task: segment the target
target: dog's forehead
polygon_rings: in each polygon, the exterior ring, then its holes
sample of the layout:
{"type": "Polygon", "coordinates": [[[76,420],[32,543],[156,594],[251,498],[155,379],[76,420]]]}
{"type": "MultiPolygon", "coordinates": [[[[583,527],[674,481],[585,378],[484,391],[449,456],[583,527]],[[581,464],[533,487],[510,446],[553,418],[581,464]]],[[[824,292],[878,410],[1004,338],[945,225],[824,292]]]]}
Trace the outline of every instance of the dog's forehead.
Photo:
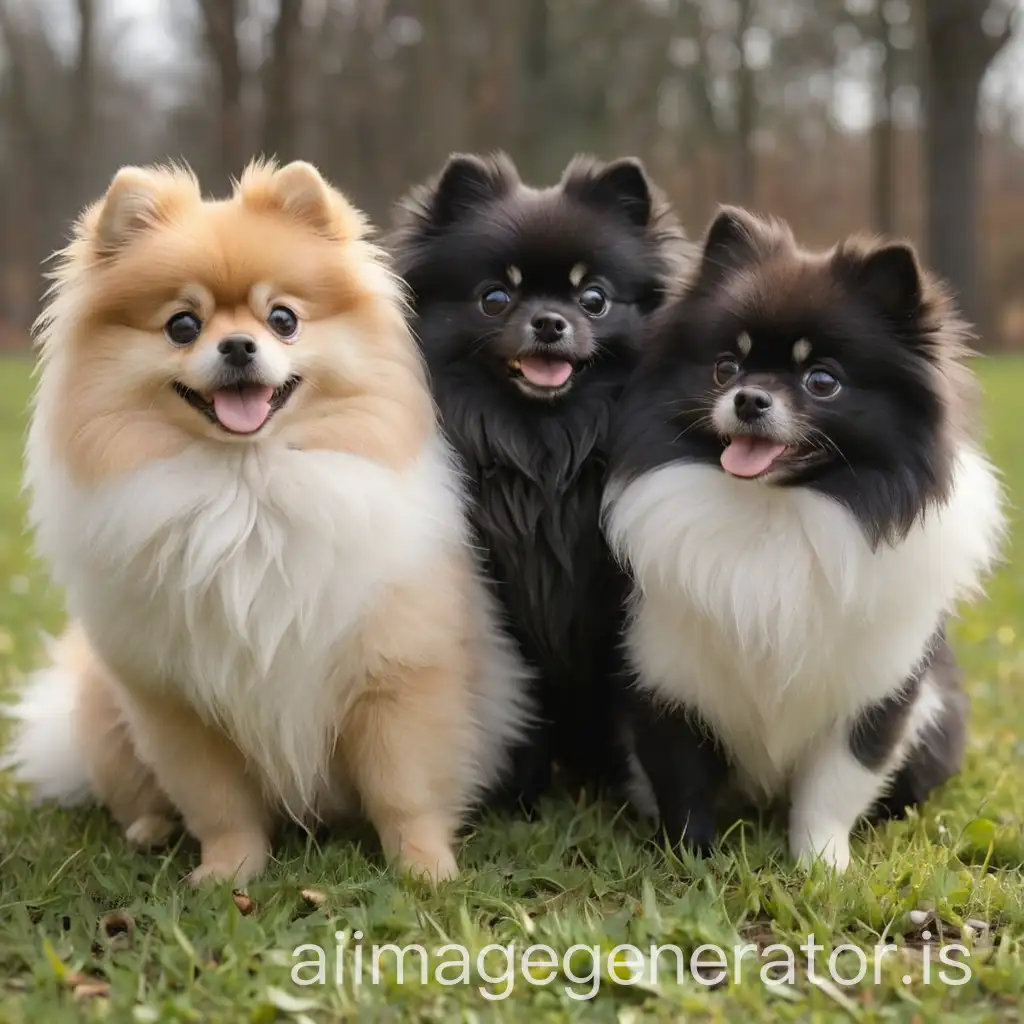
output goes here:
{"type": "Polygon", "coordinates": [[[798,329],[791,329],[784,331],[772,332],[740,331],[734,345],[744,367],[749,370],[773,370],[784,371],[805,369],[817,359],[831,357],[834,353],[834,347],[829,340],[813,332],[803,332],[798,329]]]}
{"type": "Polygon", "coordinates": [[[567,291],[580,289],[587,282],[595,278],[616,280],[622,278],[623,274],[615,260],[602,259],[600,254],[593,251],[568,249],[562,252],[553,252],[527,245],[513,249],[506,265],[506,276],[513,286],[527,291],[538,288],[554,288],[567,291]]]}
{"type": "Polygon", "coordinates": [[[525,288],[537,283],[547,285],[556,282],[566,287],[577,288],[589,277],[629,278],[638,274],[637,263],[640,247],[633,235],[614,221],[553,194],[540,193],[524,204],[510,204],[490,224],[496,235],[494,241],[505,265],[514,268],[512,276],[518,278],[525,288]]]}
{"type": "Polygon", "coordinates": [[[839,292],[837,281],[827,265],[817,259],[781,252],[764,260],[746,272],[738,274],[730,291],[758,308],[763,316],[778,319],[790,318],[809,307],[818,307],[833,300],[839,292]]]}
{"type": "Polygon", "coordinates": [[[837,333],[837,321],[842,315],[843,295],[840,287],[826,267],[813,261],[798,259],[784,259],[766,262],[750,271],[740,273],[727,285],[729,307],[735,312],[737,350],[756,359],[798,364],[806,362],[814,351],[830,346],[837,333]]]}

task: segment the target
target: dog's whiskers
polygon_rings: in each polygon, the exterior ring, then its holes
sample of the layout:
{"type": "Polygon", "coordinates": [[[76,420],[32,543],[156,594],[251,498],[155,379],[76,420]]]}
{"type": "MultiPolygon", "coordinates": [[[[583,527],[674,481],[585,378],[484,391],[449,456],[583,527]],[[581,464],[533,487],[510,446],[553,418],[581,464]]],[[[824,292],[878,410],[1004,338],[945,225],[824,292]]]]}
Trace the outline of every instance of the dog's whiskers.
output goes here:
{"type": "Polygon", "coordinates": [[[806,429],[801,431],[800,442],[808,444],[812,448],[823,451],[832,451],[845,463],[855,478],[856,474],[852,465],[836,442],[824,431],[820,428],[809,425],[806,429]]]}
{"type": "Polygon", "coordinates": [[[677,434],[673,439],[673,444],[677,442],[688,433],[692,430],[711,425],[712,421],[710,414],[698,418],[677,434]]]}
{"type": "Polygon", "coordinates": [[[482,351],[489,345],[500,337],[502,331],[496,330],[490,330],[477,338],[470,347],[469,352],[471,356],[479,354],[482,351]]]}

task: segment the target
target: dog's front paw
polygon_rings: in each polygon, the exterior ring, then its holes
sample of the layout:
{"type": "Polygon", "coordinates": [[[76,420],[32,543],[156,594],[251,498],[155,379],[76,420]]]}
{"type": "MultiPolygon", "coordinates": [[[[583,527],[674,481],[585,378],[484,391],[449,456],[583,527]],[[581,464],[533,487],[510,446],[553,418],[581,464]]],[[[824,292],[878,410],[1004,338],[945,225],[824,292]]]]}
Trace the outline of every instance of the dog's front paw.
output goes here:
{"type": "Polygon", "coordinates": [[[664,840],[673,849],[686,851],[701,857],[709,856],[717,838],[717,824],[713,813],[691,808],[685,817],[665,817],[659,830],[659,839],[664,840]]]}
{"type": "Polygon", "coordinates": [[[837,873],[842,873],[848,868],[851,858],[849,834],[844,830],[830,831],[823,830],[816,832],[792,833],[790,839],[791,851],[799,866],[805,870],[810,870],[815,863],[821,863],[837,873]]]}
{"type": "Polygon", "coordinates": [[[717,825],[712,814],[693,814],[689,819],[683,831],[680,842],[680,846],[701,857],[706,857],[711,853],[717,837],[717,825]]]}
{"type": "Polygon", "coordinates": [[[413,876],[424,878],[434,884],[455,878],[458,873],[457,863],[454,855],[450,848],[442,846],[422,847],[412,844],[404,845],[397,863],[402,871],[413,876]]]}
{"type": "Polygon", "coordinates": [[[140,849],[147,849],[164,846],[168,842],[176,827],[175,822],[166,816],[159,814],[145,814],[136,819],[126,830],[125,836],[130,845],[140,849]]]}
{"type": "Polygon", "coordinates": [[[406,874],[426,879],[434,884],[457,877],[458,869],[452,846],[454,830],[450,822],[441,814],[422,814],[401,819],[394,817],[379,824],[378,829],[384,853],[387,859],[406,874]]]}
{"type": "Polygon", "coordinates": [[[228,834],[202,843],[202,862],[189,876],[190,885],[197,886],[209,882],[230,882],[241,887],[264,871],[269,860],[270,848],[267,838],[261,834],[228,834]]]}

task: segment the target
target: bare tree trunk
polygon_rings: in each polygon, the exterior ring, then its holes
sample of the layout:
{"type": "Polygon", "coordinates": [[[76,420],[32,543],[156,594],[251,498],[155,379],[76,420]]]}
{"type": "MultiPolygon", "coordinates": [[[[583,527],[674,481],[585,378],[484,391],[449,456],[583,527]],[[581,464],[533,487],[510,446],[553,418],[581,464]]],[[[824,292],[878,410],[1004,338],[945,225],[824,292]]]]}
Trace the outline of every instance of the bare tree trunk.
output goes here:
{"type": "Polygon", "coordinates": [[[241,0],[199,0],[204,24],[206,42],[216,66],[220,92],[219,105],[219,142],[221,171],[225,179],[240,173],[245,160],[244,117],[242,101],[243,74],[237,36],[241,0]]]}
{"type": "Polygon", "coordinates": [[[1009,23],[1000,35],[988,35],[981,26],[985,4],[968,4],[958,0],[926,0],[923,13],[924,34],[927,50],[925,92],[926,132],[925,149],[928,184],[926,217],[929,259],[934,268],[950,282],[967,317],[984,328],[983,306],[978,281],[978,248],[979,138],[977,117],[980,89],[987,67],[1012,35],[1009,23]]]}
{"type": "MultiPolygon", "coordinates": [[[[473,141],[467,132],[464,106],[472,102],[473,90],[461,83],[466,73],[466,58],[459,44],[467,22],[460,22],[458,4],[453,0],[434,0],[426,5],[420,0],[402,0],[394,5],[394,15],[418,17],[422,30],[422,40],[407,56],[405,74],[398,86],[400,102],[391,112],[392,116],[384,146],[392,145],[389,140],[396,135],[404,140],[392,163],[401,175],[399,189],[433,172],[436,166],[452,149],[473,149],[473,141]]],[[[380,181],[377,190],[384,194],[392,189],[392,183],[380,181]]],[[[376,76],[369,67],[364,74],[371,79],[376,76]]]]}
{"type": "Polygon", "coordinates": [[[754,18],[755,0],[739,0],[736,42],[739,53],[739,63],[737,73],[736,140],[736,200],[742,205],[753,206],[756,194],[756,157],[753,142],[757,121],[757,104],[755,74],[748,62],[745,47],[746,37],[754,18]]]}
{"type": "Polygon", "coordinates": [[[71,130],[70,164],[68,177],[70,185],[84,177],[81,170],[90,163],[95,116],[95,74],[94,69],[95,47],[95,5],[93,0],[75,0],[79,26],[74,68],[71,81],[72,91],[69,108],[72,117],[71,130]]]}
{"type": "Polygon", "coordinates": [[[30,79],[26,62],[30,60],[27,35],[5,2],[0,0],[0,39],[6,52],[6,114],[14,144],[8,150],[13,184],[9,233],[4,239],[4,254],[15,268],[14,286],[6,304],[13,309],[13,318],[18,329],[27,329],[31,323],[36,293],[37,268],[45,254],[44,247],[49,243],[44,228],[47,197],[56,179],[59,154],[46,133],[46,124],[33,108],[30,79]]]}
{"type": "Polygon", "coordinates": [[[302,32],[303,0],[279,0],[278,14],[272,32],[272,49],[264,72],[262,149],[267,156],[275,156],[283,162],[295,158],[297,130],[296,75],[297,43],[302,32]]]}
{"type": "Polygon", "coordinates": [[[522,60],[523,10],[517,6],[506,4],[475,5],[467,12],[458,14],[464,19],[475,18],[480,32],[487,41],[486,51],[474,49],[465,63],[464,89],[471,100],[467,117],[467,136],[476,150],[487,151],[514,146],[518,151],[518,142],[523,139],[522,60]]]}
{"type": "Polygon", "coordinates": [[[892,234],[895,228],[894,175],[894,142],[893,99],[897,84],[896,51],[892,44],[890,25],[886,17],[884,3],[880,3],[877,10],[878,26],[878,38],[882,45],[882,61],[877,88],[877,107],[873,136],[872,208],[875,228],[882,234],[892,234]]]}
{"type": "Polygon", "coordinates": [[[528,179],[545,180],[556,171],[546,165],[545,152],[549,143],[547,128],[550,112],[547,108],[550,70],[549,38],[550,32],[550,15],[547,0],[528,0],[523,4],[522,47],[521,51],[523,84],[525,88],[526,108],[520,120],[521,136],[518,147],[522,172],[528,179]]]}

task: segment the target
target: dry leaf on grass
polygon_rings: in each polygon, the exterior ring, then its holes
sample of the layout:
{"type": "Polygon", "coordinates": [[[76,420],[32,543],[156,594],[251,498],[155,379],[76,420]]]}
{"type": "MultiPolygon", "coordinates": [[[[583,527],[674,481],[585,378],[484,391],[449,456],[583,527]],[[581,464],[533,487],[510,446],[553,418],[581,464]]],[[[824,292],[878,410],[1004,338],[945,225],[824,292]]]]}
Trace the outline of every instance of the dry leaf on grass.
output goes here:
{"type": "Polygon", "coordinates": [[[101,997],[109,996],[110,988],[109,983],[93,975],[87,975],[80,972],[74,972],[67,975],[64,979],[64,983],[71,991],[74,999],[101,997]]]}
{"type": "Polygon", "coordinates": [[[72,991],[73,998],[77,1000],[81,999],[101,997],[107,997],[110,992],[110,983],[94,981],[77,986],[72,991]]]}
{"type": "Polygon", "coordinates": [[[301,889],[301,895],[304,901],[314,906],[321,906],[327,901],[327,894],[321,891],[307,888],[301,889]]]}
{"type": "Polygon", "coordinates": [[[233,900],[239,912],[244,916],[252,914],[256,907],[255,901],[247,894],[240,890],[233,891],[233,900]]]}

